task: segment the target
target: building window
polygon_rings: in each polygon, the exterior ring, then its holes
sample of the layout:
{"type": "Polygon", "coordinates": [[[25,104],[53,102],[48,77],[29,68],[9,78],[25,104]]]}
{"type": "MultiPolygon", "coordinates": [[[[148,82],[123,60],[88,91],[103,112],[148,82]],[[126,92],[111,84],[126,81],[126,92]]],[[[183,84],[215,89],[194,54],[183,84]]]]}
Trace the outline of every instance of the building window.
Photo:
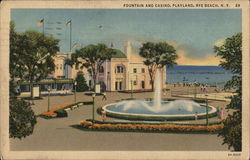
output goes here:
{"type": "Polygon", "coordinates": [[[132,82],[134,83],[132,84],[137,85],[137,81],[136,80],[132,82]]]}
{"type": "Polygon", "coordinates": [[[102,65],[99,69],[99,73],[104,73],[104,67],[102,65]]]}
{"type": "Polygon", "coordinates": [[[135,68],[133,68],[133,73],[137,73],[137,69],[135,68]]]}
{"type": "Polygon", "coordinates": [[[141,86],[143,90],[145,87],[145,82],[143,81],[141,81],[141,86]]]}
{"type": "Polygon", "coordinates": [[[117,66],[116,68],[116,72],[119,73],[123,73],[123,67],[121,66],[117,66]]]}
{"type": "Polygon", "coordinates": [[[141,71],[141,73],[145,73],[145,68],[142,68],[141,71]]]}
{"type": "Polygon", "coordinates": [[[115,90],[118,90],[118,81],[116,81],[115,84],[115,90]]]}
{"type": "Polygon", "coordinates": [[[119,82],[119,89],[122,90],[122,82],[119,82]]]}
{"type": "Polygon", "coordinates": [[[62,70],[62,64],[60,64],[60,70],[62,70]]]}
{"type": "Polygon", "coordinates": [[[59,66],[57,63],[56,68],[58,71],[59,66]]]}

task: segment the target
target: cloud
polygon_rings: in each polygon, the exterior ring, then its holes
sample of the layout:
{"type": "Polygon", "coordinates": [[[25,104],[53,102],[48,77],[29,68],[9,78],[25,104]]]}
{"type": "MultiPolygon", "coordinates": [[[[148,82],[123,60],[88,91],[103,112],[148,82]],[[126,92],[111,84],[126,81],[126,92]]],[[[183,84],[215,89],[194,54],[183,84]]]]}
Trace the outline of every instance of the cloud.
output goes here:
{"type": "Polygon", "coordinates": [[[219,39],[214,42],[214,46],[220,47],[221,46],[225,43],[225,39],[219,39]]]}
{"type": "Polygon", "coordinates": [[[177,60],[177,64],[180,65],[219,65],[219,64],[221,60],[220,58],[215,56],[211,54],[206,54],[206,56],[201,58],[191,58],[187,57],[187,52],[184,50],[177,50],[177,54],[179,57],[177,60]]]}
{"type": "MultiPolygon", "coordinates": [[[[113,42],[114,46],[118,49],[123,50],[125,45],[128,40],[131,42],[132,46],[133,54],[135,58],[138,57],[139,49],[142,45],[144,43],[149,41],[152,42],[166,42],[176,48],[176,52],[179,57],[177,60],[177,64],[180,65],[217,65],[219,64],[221,60],[220,58],[215,56],[214,53],[209,53],[212,51],[208,50],[200,49],[195,48],[190,45],[170,40],[158,39],[142,35],[135,35],[121,34],[111,35],[110,37],[105,39],[104,41],[109,42],[113,42]]],[[[219,39],[219,40],[214,43],[216,44],[221,44],[223,43],[223,39],[219,39]]]]}

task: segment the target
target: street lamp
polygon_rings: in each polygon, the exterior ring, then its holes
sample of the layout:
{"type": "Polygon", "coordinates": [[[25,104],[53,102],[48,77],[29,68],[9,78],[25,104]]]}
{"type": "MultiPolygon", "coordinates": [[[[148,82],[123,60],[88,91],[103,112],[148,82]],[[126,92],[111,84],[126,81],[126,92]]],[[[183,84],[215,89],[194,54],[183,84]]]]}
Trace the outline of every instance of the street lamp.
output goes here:
{"type": "Polygon", "coordinates": [[[47,89],[48,91],[48,113],[50,109],[50,93],[51,89],[49,85],[47,89]]]}
{"type": "Polygon", "coordinates": [[[208,95],[207,94],[205,95],[206,99],[206,124],[208,127],[208,101],[207,97],[208,95]]]}
{"type": "Polygon", "coordinates": [[[194,85],[194,90],[195,88],[194,93],[194,99],[196,99],[197,95],[197,82],[195,80],[194,85]]]}
{"type": "Polygon", "coordinates": [[[94,105],[95,107],[95,98],[96,94],[94,93],[92,94],[93,102],[93,106],[92,110],[93,108],[92,113],[92,120],[94,123],[94,116],[95,112],[94,114],[95,110],[94,107],[95,109],[94,105]]]}
{"type": "Polygon", "coordinates": [[[131,80],[131,98],[133,98],[133,80],[131,80]]]}
{"type": "Polygon", "coordinates": [[[77,81],[75,81],[74,84],[74,101],[76,104],[76,89],[77,81]]]}

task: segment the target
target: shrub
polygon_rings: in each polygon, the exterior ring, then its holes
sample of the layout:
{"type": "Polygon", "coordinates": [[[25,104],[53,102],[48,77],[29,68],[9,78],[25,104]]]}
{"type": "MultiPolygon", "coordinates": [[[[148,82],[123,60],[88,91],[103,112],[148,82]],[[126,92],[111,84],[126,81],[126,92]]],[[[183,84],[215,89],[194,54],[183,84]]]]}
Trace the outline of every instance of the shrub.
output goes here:
{"type": "Polygon", "coordinates": [[[85,122],[80,122],[80,126],[87,129],[107,130],[118,131],[148,131],[167,132],[205,132],[214,133],[220,131],[223,127],[223,125],[221,124],[217,124],[208,126],[200,125],[183,125],[163,124],[157,124],[159,125],[153,124],[116,124],[106,123],[108,124],[93,123],[89,121],[83,121],[85,122]]]}
{"type": "Polygon", "coordinates": [[[55,112],[57,116],[55,117],[67,117],[68,115],[66,111],[63,109],[62,109],[55,111],[55,112]]]}
{"type": "Polygon", "coordinates": [[[34,127],[37,121],[36,122],[36,117],[29,103],[23,100],[24,99],[11,98],[10,101],[10,105],[9,124],[9,136],[14,138],[18,138],[20,139],[30,135],[33,133],[34,127]]]}
{"type": "Polygon", "coordinates": [[[86,82],[86,80],[84,76],[83,72],[79,71],[77,74],[77,75],[76,79],[75,79],[77,83],[76,87],[76,91],[79,92],[87,91],[89,88],[86,82]]]}

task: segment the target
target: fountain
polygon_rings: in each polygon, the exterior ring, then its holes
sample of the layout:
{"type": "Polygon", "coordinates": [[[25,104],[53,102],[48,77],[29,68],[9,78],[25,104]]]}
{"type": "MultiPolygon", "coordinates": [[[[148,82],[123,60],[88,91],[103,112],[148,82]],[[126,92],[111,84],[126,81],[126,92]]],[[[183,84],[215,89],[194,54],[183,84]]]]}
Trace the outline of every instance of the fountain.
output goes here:
{"type": "MultiPolygon", "coordinates": [[[[206,107],[204,104],[200,104],[190,100],[184,100],[166,101],[162,101],[161,97],[162,89],[162,76],[160,70],[161,69],[157,69],[155,77],[155,82],[157,82],[155,85],[154,98],[152,101],[140,100],[141,99],[131,100],[125,100],[107,105],[101,108],[106,111],[107,115],[108,116],[125,119],[138,120],[158,120],[156,121],[163,120],[194,120],[196,113],[200,119],[206,117],[206,107]]],[[[216,115],[216,110],[213,106],[208,106],[208,113],[209,117],[216,115]]]]}

